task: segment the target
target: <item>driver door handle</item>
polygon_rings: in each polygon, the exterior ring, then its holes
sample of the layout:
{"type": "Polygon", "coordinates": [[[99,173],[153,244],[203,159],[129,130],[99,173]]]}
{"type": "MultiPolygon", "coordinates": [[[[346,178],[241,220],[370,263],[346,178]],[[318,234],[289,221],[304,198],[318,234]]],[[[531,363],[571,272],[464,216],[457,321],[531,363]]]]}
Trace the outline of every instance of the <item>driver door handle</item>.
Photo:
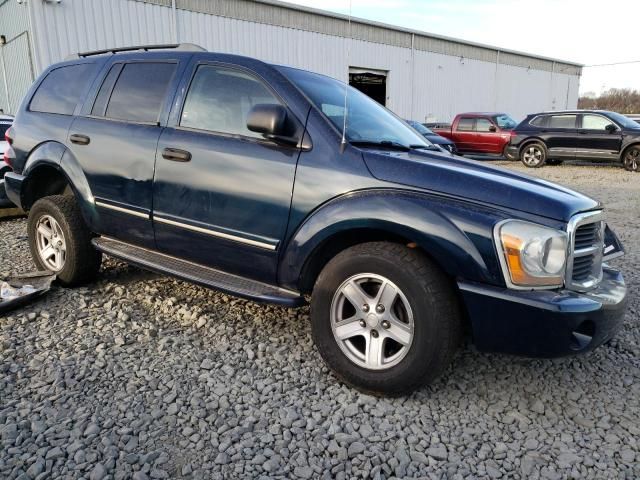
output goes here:
{"type": "Polygon", "coordinates": [[[165,148],[162,153],[162,157],[166,160],[180,162],[189,162],[192,156],[190,152],[183,150],[172,148],[165,148]]]}
{"type": "Polygon", "coordinates": [[[90,137],[80,134],[71,134],[69,140],[70,138],[70,142],[79,145],[88,145],[90,142],[90,137]]]}

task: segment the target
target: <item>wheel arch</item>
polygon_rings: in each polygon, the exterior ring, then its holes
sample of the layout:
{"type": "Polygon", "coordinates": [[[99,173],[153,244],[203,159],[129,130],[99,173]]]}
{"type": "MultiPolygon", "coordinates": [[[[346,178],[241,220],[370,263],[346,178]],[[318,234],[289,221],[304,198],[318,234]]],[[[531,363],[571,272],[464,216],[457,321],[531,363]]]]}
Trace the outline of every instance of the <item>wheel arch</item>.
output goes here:
{"type": "Polygon", "coordinates": [[[640,140],[636,140],[624,146],[621,153],[619,158],[620,162],[624,162],[624,157],[629,149],[634,148],[632,147],[640,148],[640,140]]]}
{"type": "Polygon", "coordinates": [[[548,153],[548,149],[545,142],[541,138],[537,137],[529,137],[521,142],[518,152],[520,158],[522,157],[522,153],[525,148],[529,145],[533,143],[540,143],[543,147],[545,149],[545,153],[549,154],[548,153]]]}
{"type": "MultiPolygon", "coordinates": [[[[279,280],[281,284],[306,293],[310,292],[317,277],[328,261],[340,252],[354,245],[374,241],[387,241],[404,244],[409,248],[416,248],[432,259],[449,277],[494,283],[499,282],[497,275],[497,258],[487,261],[487,252],[481,253],[479,249],[452,217],[465,214],[449,205],[456,213],[438,209],[438,202],[431,202],[424,196],[405,191],[395,192],[387,191],[370,191],[347,195],[329,202],[315,211],[306,219],[293,235],[282,254],[279,269],[279,280]]],[[[491,225],[485,225],[487,236],[491,237],[492,221],[491,225]]]]}

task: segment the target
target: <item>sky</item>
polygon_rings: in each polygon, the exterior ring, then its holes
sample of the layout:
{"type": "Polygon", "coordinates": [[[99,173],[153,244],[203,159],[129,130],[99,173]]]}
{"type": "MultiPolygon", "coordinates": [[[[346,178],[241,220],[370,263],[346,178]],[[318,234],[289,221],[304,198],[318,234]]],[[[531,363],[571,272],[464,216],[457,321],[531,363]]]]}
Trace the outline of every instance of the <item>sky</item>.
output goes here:
{"type": "Polygon", "coordinates": [[[640,10],[640,0],[614,0],[607,2],[598,0],[286,0],[293,3],[348,15],[350,2],[353,16],[427,32],[588,65],[593,65],[638,61],[632,64],[601,67],[584,67],[580,85],[581,94],[589,92],[599,93],[610,88],[632,88],[640,90],[640,31],[637,27],[640,10]]]}

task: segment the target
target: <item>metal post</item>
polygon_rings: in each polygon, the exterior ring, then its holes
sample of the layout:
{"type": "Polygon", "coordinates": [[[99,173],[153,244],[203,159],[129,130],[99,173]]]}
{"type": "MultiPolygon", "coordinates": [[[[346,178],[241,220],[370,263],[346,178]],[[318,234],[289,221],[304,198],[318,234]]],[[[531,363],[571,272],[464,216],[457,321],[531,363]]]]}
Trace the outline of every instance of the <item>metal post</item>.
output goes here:
{"type": "Polygon", "coordinates": [[[8,84],[6,71],[6,67],[4,55],[4,46],[0,46],[0,61],[2,65],[3,79],[6,100],[5,113],[9,114],[13,113],[12,106],[11,108],[9,97],[8,84]]]}
{"type": "Polygon", "coordinates": [[[174,42],[177,44],[181,43],[180,42],[179,37],[178,26],[177,15],[176,0],[172,0],[171,5],[172,12],[173,28],[173,32],[174,42]]]}
{"type": "Polygon", "coordinates": [[[415,49],[414,45],[415,39],[415,35],[413,32],[411,35],[411,83],[410,81],[411,89],[411,94],[410,98],[411,102],[410,113],[410,119],[414,121],[414,115],[415,93],[415,49]]]}
{"type": "Polygon", "coordinates": [[[550,89],[550,93],[551,109],[555,111],[554,96],[554,77],[556,65],[556,61],[553,61],[552,64],[551,79],[550,84],[551,82],[550,89]]]}
{"type": "Polygon", "coordinates": [[[498,83],[499,73],[500,51],[501,50],[497,50],[496,55],[496,59],[494,79],[494,110],[498,110],[498,97],[499,87],[498,83]]]}

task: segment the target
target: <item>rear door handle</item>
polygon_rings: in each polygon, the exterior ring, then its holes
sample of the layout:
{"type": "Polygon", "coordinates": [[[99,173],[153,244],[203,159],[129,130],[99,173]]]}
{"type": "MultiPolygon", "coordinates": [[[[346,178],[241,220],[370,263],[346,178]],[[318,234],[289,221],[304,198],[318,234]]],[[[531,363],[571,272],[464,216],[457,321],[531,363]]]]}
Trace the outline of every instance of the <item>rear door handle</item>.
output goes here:
{"type": "Polygon", "coordinates": [[[75,144],[82,145],[88,145],[90,142],[90,137],[80,134],[73,134],[71,135],[70,136],[70,141],[75,144]]]}
{"type": "Polygon", "coordinates": [[[171,148],[165,148],[162,153],[162,157],[167,160],[179,162],[189,162],[192,156],[190,152],[183,150],[171,148]]]}

